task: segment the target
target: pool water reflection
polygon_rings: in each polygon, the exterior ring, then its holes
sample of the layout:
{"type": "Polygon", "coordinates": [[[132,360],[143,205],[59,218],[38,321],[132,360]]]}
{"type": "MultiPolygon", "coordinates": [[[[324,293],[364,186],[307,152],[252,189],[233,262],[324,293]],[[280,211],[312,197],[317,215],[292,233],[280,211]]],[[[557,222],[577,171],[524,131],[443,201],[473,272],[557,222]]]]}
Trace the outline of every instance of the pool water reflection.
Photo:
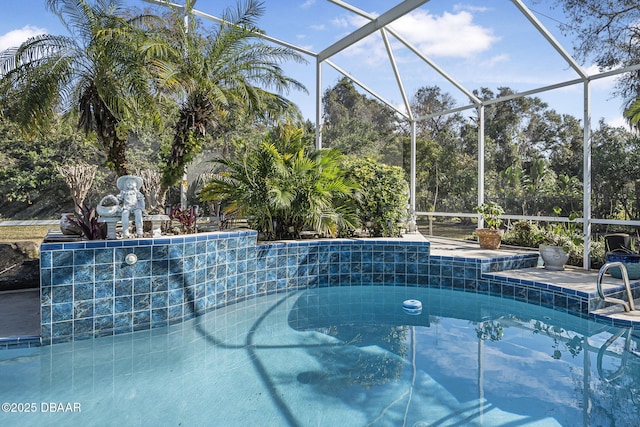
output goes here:
{"type": "Polygon", "coordinates": [[[508,299],[448,290],[391,286],[348,286],[293,290],[243,301],[176,325],[134,333],[27,349],[0,351],[0,394],[6,402],[80,403],[82,412],[3,413],[3,425],[244,425],[292,425],[349,426],[443,425],[637,426],[640,421],[640,338],[635,334],[556,311],[508,299]],[[423,302],[421,315],[409,315],[402,310],[402,302],[409,298],[423,302]]]}

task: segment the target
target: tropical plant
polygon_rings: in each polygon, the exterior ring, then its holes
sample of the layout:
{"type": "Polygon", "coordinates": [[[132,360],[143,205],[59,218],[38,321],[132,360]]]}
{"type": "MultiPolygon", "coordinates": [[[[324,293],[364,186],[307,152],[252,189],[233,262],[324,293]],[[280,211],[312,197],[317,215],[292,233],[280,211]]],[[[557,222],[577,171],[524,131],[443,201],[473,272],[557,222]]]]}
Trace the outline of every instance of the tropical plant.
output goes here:
{"type": "Polygon", "coordinates": [[[636,129],[636,130],[640,130],[640,97],[636,97],[631,101],[628,104],[624,112],[624,117],[630,125],[636,129]]]}
{"type": "Polygon", "coordinates": [[[67,218],[82,230],[83,235],[89,240],[102,240],[106,238],[107,232],[107,224],[103,222],[98,221],[99,217],[96,212],[96,208],[90,208],[84,203],[82,207],[78,206],[76,210],[80,214],[77,216],[67,218]]]}
{"type": "Polygon", "coordinates": [[[161,175],[159,171],[148,169],[142,169],[135,174],[141,178],[143,182],[143,187],[141,190],[145,195],[145,202],[146,210],[151,214],[155,214],[164,213],[164,205],[165,201],[162,194],[160,194],[161,188],[161,175]]]}
{"type": "Polygon", "coordinates": [[[196,230],[196,224],[198,216],[197,209],[193,206],[183,209],[178,205],[171,207],[169,215],[170,221],[177,221],[181,225],[183,233],[194,233],[196,230]]]}
{"type": "Polygon", "coordinates": [[[302,130],[292,125],[281,125],[265,135],[258,147],[243,143],[239,150],[244,154],[238,159],[216,159],[217,163],[224,169],[212,178],[209,184],[200,191],[202,201],[220,200],[225,209],[225,213],[248,217],[250,226],[258,230],[265,239],[281,238],[295,235],[308,228],[322,234],[335,234],[339,227],[353,226],[355,220],[350,203],[359,186],[344,176],[344,172],[340,167],[341,156],[336,150],[319,150],[306,153],[308,143],[302,130]]]}
{"type": "Polygon", "coordinates": [[[154,18],[146,15],[128,17],[121,0],[46,0],[47,8],[58,16],[71,35],[67,36],[43,34],[31,38],[18,47],[0,53],[0,104],[5,115],[18,123],[27,134],[44,135],[50,129],[60,111],[75,119],[78,127],[89,133],[93,133],[106,156],[106,165],[120,175],[127,175],[129,171],[125,148],[129,129],[140,123],[147,123],[156,117],[151,96],[147,55],[141,47],[146,37],[142,26],[154,18]]]}
{"type": "MultiPolygon", "coordinates": [[[[305,90],[301,83],[285,75],[278,63],[285,61],[305,62],[303,58],[293,50],[267,44],[259,40],[260,31],[255,22],[265,12],[262,3],[255,0],[248,0],[234,9],[230,8],[225,11],[218,27],[211,35],[204,37],[197,31],[197,20],[188,19],[188,25],[183,25],[183,16],[175,15],[165,39],[167,60],[159,67],[161,82],[172,91],[177,99],[181,99],[179,117],[174,127],[174,136],[171,145],[162,153],[164,161],[163,186],[165,190],[180,180],[188,163],[200,152],[207,141],[207,136],[225,129],[225,123],[240,116],[249,120],[253,117],[280,117],[298,108],[280,94],[293,88],[305,90]]],[[[187,0],[184,8],[180,12],[190,14],[195,1],[187,0]]]]}

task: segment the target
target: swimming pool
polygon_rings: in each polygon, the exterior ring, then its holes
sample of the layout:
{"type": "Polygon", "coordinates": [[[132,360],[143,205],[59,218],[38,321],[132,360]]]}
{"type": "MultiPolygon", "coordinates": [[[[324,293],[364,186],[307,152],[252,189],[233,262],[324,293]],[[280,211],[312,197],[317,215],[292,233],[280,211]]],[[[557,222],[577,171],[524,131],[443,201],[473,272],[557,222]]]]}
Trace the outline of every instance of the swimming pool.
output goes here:
{"type": "Polygon", "coordinates": [[[31,348],[0,351],[0,395],[8,410],[0,416],[3,425],[164,425],[419,426],[486,425],[638,426],[640,410],[640,338],[628,331],[515,300],[450,290],[396,286],[339,286],[285,291],[227,306],[178,324],[138,332],[31,348]],[[402,310],[402,302],[408,298],[417,299],[424,305],[421,315],[409,315],[402,310]]]}

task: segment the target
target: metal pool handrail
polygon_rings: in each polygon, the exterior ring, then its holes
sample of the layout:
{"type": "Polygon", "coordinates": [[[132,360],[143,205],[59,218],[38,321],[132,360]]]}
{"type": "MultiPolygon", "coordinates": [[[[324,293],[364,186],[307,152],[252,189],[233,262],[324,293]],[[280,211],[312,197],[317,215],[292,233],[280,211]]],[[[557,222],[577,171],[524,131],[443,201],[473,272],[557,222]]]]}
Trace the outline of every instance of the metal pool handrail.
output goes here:
{"type": "Polygon", "coordinates": [[[605,302],[609,302],[621,305],[623,306],[625,312],[635,312],[634,314],[640,314],[640,312],[635,311],[633,296],[630,287],[627,270],[624,264],[616,261],[607,263],[602,266],[599,271],[597,281],[597,290],[598,294],[605,302]],[[627,295],[629,301],[627,302],[621,299],[610,297],[606,297],[602,289],[602,282],[604,275],[610,267],[620,267],[622,278],[624,283],[627,295]]]}

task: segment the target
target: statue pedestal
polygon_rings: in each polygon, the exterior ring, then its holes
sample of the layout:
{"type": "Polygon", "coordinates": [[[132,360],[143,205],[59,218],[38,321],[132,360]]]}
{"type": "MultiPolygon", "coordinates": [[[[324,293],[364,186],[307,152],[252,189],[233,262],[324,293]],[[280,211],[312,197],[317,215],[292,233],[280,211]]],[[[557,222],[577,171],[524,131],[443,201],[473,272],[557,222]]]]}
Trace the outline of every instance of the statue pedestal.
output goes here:
{"type": "MultiPolygon", "coordinates": [[[[161,236],[161,232],[162,222],[170,220],[169,216],[162,214],[163,215],[157,214],[159,215],[143,215],[143,223],[150,223],[151,227],[152,237],[156,238],[161,236]]],[[[116,227],[119,222],[121,222],[121,216],[101,216],[98,220],[99,222],[107,224],[107,234],[106,239],[112,240],[117,238],[116,233],[116,227]]]]}
{"type": "Polygon", "coordinates": [[[162,222],[170,220],[169,216],[162,214],[156,215],[147,215],[143,216],[143,221],[152,223],[151,224],[152,237],[161,237],[161,230],[162,222]]]}
{"type": "Polygon", "coordinates": [[[105,223],[107,224],[107,234],[106,238],[111,240],[116,239],[116,226],[120,219],[119,217],[105,217],[101,216],[98,220],[98,222],[105,223]]]}

